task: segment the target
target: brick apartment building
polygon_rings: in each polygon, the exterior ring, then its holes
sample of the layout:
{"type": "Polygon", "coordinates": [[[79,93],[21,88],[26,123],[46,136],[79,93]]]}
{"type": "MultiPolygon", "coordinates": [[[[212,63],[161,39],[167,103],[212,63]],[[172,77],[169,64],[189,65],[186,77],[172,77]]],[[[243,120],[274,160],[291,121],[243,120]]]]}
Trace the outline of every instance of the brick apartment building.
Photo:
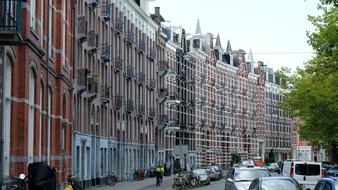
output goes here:
{"type": "Polygon", "coordinates": [[[259,156],[264,157],[271,149],[276,150],[278,159],[291,158],[292,120],[276,106],[283,97],[283,92],[279,87],[279,79],[261,62],[254,62],[251,51],[247,54],[242,50],[232,50],[230,41],[223,50],[219,35],[203,34],[198,21],[195,34],[188,36],[182,27],[166,25],[159,8],[155,8],[155,14],[149,15],[149,0],[79,0],[75,1],[55,0],[2,0],[0,4],[0,91],[1,99],[0,104],[1,184],[6,183],[11,176],[26,172],[27,164],[33,162],[44,161],[57,168],[57,178],[61,187],[64,183],[68,174],[72,173],[81,179],[86,187],[105,184],[106,176],[112,172],[121,180],[131,180],[135,169],[148,168],[153,165],[178,160],[184,168],[188,164],[198,167],[215,163],[225,167],[229,166],[232,152],[241,153],[243,159],[259,156]]]}
{"type": "Polygon", "coordinates": [[[75,16],[76,20],[75,31],[75,59],[76,81],[74,89],[74,102],[73,106],[74,122],[72,165],[74,173],[85,182],[85,186],[92,186],[104,184],[107,175],[113,171],[120,180],[132,180],[135,169],[142,168],[148,168],[155,163],[156,154],[155,145],[155,135],[160,133],[156,131],[157,121],[156,104],[157,92],[156,75],[158,54],[163,55],[158,47],[159,45],[156,41],[158,26],[148,14],[148,1],[119,0],[109,1],[102,0],[100,1],[80,0],[75,3],[75,16]]]}
{"type": "Polygon", "coordinates": [[[1,109],[1,125],[2,131],[1,138],[2,142],[1,151],[1,184],[7,183],[9,176],[17,176],[21,173],[27,173],[27,167],[29,163],[42,161],[57,168],[57,180],[65,183],[66,176],[71,168],[71,113],[72,107],[73,38],[72,34],[73,28],[72,1],[55,1],[33,0],[28,1],[14,0],[5,0],[0,2],[0,59],[2,90],[1,109]]]}

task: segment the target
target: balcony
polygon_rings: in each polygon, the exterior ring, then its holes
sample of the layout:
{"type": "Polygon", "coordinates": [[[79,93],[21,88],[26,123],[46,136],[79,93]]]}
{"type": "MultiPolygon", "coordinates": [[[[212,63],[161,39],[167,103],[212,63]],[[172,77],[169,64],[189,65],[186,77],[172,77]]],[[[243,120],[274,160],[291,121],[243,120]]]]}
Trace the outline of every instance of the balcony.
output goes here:
{"type": "Polygon", "coordinates": [[[145,114],[145,110],[146,110],[144,105],[139,105],[138,107],[138,111],[137,112],[139,116],[144,116],[145,114]]]}
{"type": "Polygon", "coordinates": [[[138,78],[138,84],[140,85],[145,83],[146,79],[146,75],[142,73],[139,73],[138,78]]]}
{"type": "Polygon", "coordinates": [[[148,118],[153,119],[156,117],[156,112],[154,108],[150,108],[148,111],[148,118]]]}
{"type": "Polygon", "coordinates": [[[203,84],[205,82],[206,76],[207,75],[203,74],[200,76],[200,83],[203,84]]]}
{"type": "Polygon", "coordinates": [[[201,127],[205,127],[207,120],[206,119],[202,119],[200,120],[201,124],[201,127]]]}
{"type": "Polygon", "coordinates": [[[111,46],[107,43],[103,44],[102,43],[101,52],[101,60],[105,63],[110,61],[111,59],[111,46]]]}
{"type": "Polygon", "coordinates": [[[134,110],[134,101],[132,100],[128,100],[126,106],[126,112],[133,112],[134,110]]]}
{"type": "Polygon", "coordinates": [[[216,126],[216,122],[214,121],[212,121],[210,126],[211,128],[215,128],[216,126]]]}
{"type": "Polygon", "coordinates": [[[93,51],[91,52],[96,52],[98,48],[98,34],[94,33],[96,32],[92,30],[93,31],[88,31],[88,37],[87,41],[88,45],[88,50],[93,51]]]}
{"type": "Polygon", "coordinates": [[[91,72],[88,69],[84,68],[80,69],[78,69],[77,72],[77,83],[76,90],[81,91],[86,89],[87,85],[87,75],[91,72]]]}
{"type": "Polygon", "coordinates": [[[77,39],[81,41],[83,41],[87,39],[87,22],[85,16],[78,16],[77,21],[78,19],[77,28],[77,39]]]}
{"type": "Polygon", "coordinates": [[[102,16],[104,21],[106,22],[110,20],[111,18],[110,12],[110,8],[109,1],[103,1],[101,5],[101,16],[102,16]]]}
{"type": "Polygon", "coordinates": [[[123,104],[123,97],[118,94],[116,94],[114,100],[114,105],[116,109],[118,109],[122,108],[123,104]]]}
{"type": "Polygon", "coordinates": [[[167,99],[168,93],[168,88],[160,88],[159,93],[159,102],[161,103],[167,99]]]}
{"type": "Polygon", "coordinates": [[[127,66],[126,78],[129,79],[133,79],[131,78],[135,77],[135,71],[133,67],[131,66],[127,66]]]}
{"type": "Polygon", "coordinates": [[[190,100],[189,103],[190,107],[194,108],[195,106],[195,100],[193,99],[194,100],[190,100]]]}
{"type": "Polygon", "coordinates": [[[123,33],[123,23],[122,19],[116,19],[114,23],[114,30],[116,34],[120,34],[123,33]]]}
{"type": "Polygon", "coordinates": [[[187,77],[186,79],[186,73],[183,71],[182,71],[176,76],[177,80],[184,81],[182,82],[186,81],[187,77]]]}
{"type": "Polygon", "coordinates": [[[146,44],[144,40],[140,40],[139,45],[139,52],[144,53],[146,49],[146,44]]]}
{"type": "Polygon", "coordinates": [[[96,8],[99,2],[99,0],[88,0],[87,3],[88,1],[88,5],[90,5],[94,10],[96,8]]]}
{"type": "Polygon", "coordinates": [[[162,76],[167,73],[167,72],[169,69],[168,61],[162,60],[161,62],[160,60],[159,69],[159,75],[162,76]]]}
{"type": "Polygon", "coordinates": [[[111,101],[111,87],[109,86],[101,86],[101,91],[100,96],[101,94],[100,98],[102,103],[105,104],[111,101]]]}
{"type": "Polygon", "coordinates": [[[21,12],[23,10],[21,6],[22,1],[20,0],[2,0],[0,3],[0,44],[3,45],[14,45],[20,43],[22,40],[21,31],[22,33],[22,20],[21,22],[22,17],[21,12]]]}
{"type": "Polygon", "coordinates": [[[210,84],[210,85],[214,87],[216,83],[216,80],[215,79],[211,79],[210,84]]]}
{"type": "Polygon", "coordinates": [[[99,83],[97,75],[91,74],[90,73],[87,77],[88,82],[87,87],[87,91],[89,96],[92,97],[92,96],[96,96],[96,95],[98,91],[98,81],[99,83]]]}
{"type": "Polygon", "coordinates": [[[154,90],[156,87],[156,81],[153,79],[149,79],[148,83],[148,87],[150,90],[154,90]]]}
{"type": "Polygon", "coordinates": [[[114,61],[114,66],[115,72],[122,72],[123,70],[124,60],[120,58],[122,57],[116,57],[114,61]]]}
{"type": "Polygon", "coordinates": [[[210,106],[213,108],[216,106],[216,101],[215,100],[211,100],[210,106]]]}
{"type": "Polygon", "coordinates": [[[175,128],[179,129],[180,123],[178,119],[172,118],[171,120],[170,118],[168,122],[167,122],[169,126],[169,127],[174,128],[175,128]]]}
{"type": "Polygon", "coordinates": [[[157,56],[157,54],[156,49],[151,49],[150,52],[150,58],[153,60],[155,60],[157,56]]]}
{"type": "Polygon", "coordinates": [[[127,37],[126,41],[130,44],[134,44],[136,40],[135,39],[135,33],[130,31],[127,35],[127,37]]]}
{"type": "Polygon", "coordinates": [[[181,97],[179,93],[177,92],[170,92],[169,95],[169,100],[180,100],[181,98],[179,97],[181,97]]]}
{"type": "Polygon", "coordinates": [[[159,115],[159,124],[161,125],[165,125],[169,122],[168,117],[168,115],[159,115]]]}

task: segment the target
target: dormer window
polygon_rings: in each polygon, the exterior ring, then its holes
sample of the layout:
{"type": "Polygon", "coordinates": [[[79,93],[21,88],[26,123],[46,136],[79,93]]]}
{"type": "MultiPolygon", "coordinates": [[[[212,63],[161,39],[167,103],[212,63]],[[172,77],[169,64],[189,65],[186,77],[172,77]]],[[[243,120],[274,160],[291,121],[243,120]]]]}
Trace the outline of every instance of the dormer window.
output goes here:
{"type": "Polygon", "coordinates": [[[194,39],[193,42],[193,48],[195,49],[199,49],[200,47],[200,39],[194,39]]]}

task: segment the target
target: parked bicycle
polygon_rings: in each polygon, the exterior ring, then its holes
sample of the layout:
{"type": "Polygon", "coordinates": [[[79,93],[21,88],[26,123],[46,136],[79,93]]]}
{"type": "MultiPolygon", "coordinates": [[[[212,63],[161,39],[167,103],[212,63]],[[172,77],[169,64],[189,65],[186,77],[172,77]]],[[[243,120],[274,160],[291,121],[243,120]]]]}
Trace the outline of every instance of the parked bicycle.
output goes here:
{"type": "Polygon", "coordinates": [[[108,174],[107,179],[107,184],[113,186],[111,185],[115,185],[117,180],[117,176],[115,175],[113,171],[112,171],[108,174]]]}
{"type": "Polygon", "coordinates": [[[11,182],[6,185],[6,190],[24,190],[28,189],[27,186],[27,181],[26,181],[27,179],[25,175],[24,174],[20,174],[19,177],[14,176],[14,177],[11,178],[11,182]]]}
{"type": "Polygon", "coordinates": [[[85,190],[85,189],[82,184],[82,183],[79,179],[74,176],[76,175],[69,174],[68,177],[68,182],[72,187],[73,190],[85,190]]]}
{"type": "Polygon", "coordinates": [[[201,183],[198,176],[195,175],[191,172],[185,172],[187,173],[182,173],[176,174],[176,177],[174,178],[174,182],[172,186],[173,189],[181,190],[186,189],[193,188],[199,186],[201,183]]]}

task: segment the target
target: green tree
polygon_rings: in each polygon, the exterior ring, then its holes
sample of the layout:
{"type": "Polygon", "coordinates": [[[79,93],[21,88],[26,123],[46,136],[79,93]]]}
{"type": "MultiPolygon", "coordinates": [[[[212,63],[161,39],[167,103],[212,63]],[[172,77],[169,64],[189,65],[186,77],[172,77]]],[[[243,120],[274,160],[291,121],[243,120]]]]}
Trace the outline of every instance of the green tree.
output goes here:
{"type": "Polygon", "coordinates": [[[338,13],[336,1],[322,0],[318,6],[324,13],[319,16],[309,16],[309,19],[315,27],[315,31],[311,32],[307,32],[308,42],[313,48],[315,52],[313,59],[306,63],[303,69],[297,68],[296,72],[291,75],[290,70],[283,68],[276,73],[280,78],[285,79],[285,83],[281,86],[289,91],[280,105],[283,109],[299,120],[298,127],[301,138],[308,140],[313,144],[324,146],[330,153],[332,163],[338,161],[338,82],[338,59],[337,55],[338,51],[337,47],[338,41],[338,13]]]}
{"type": "Polygon", "coordinates": [[[241,157],[239,153],[232,153],[231,166],[233,166],[233,165],[241,162],[241,157]]]}

